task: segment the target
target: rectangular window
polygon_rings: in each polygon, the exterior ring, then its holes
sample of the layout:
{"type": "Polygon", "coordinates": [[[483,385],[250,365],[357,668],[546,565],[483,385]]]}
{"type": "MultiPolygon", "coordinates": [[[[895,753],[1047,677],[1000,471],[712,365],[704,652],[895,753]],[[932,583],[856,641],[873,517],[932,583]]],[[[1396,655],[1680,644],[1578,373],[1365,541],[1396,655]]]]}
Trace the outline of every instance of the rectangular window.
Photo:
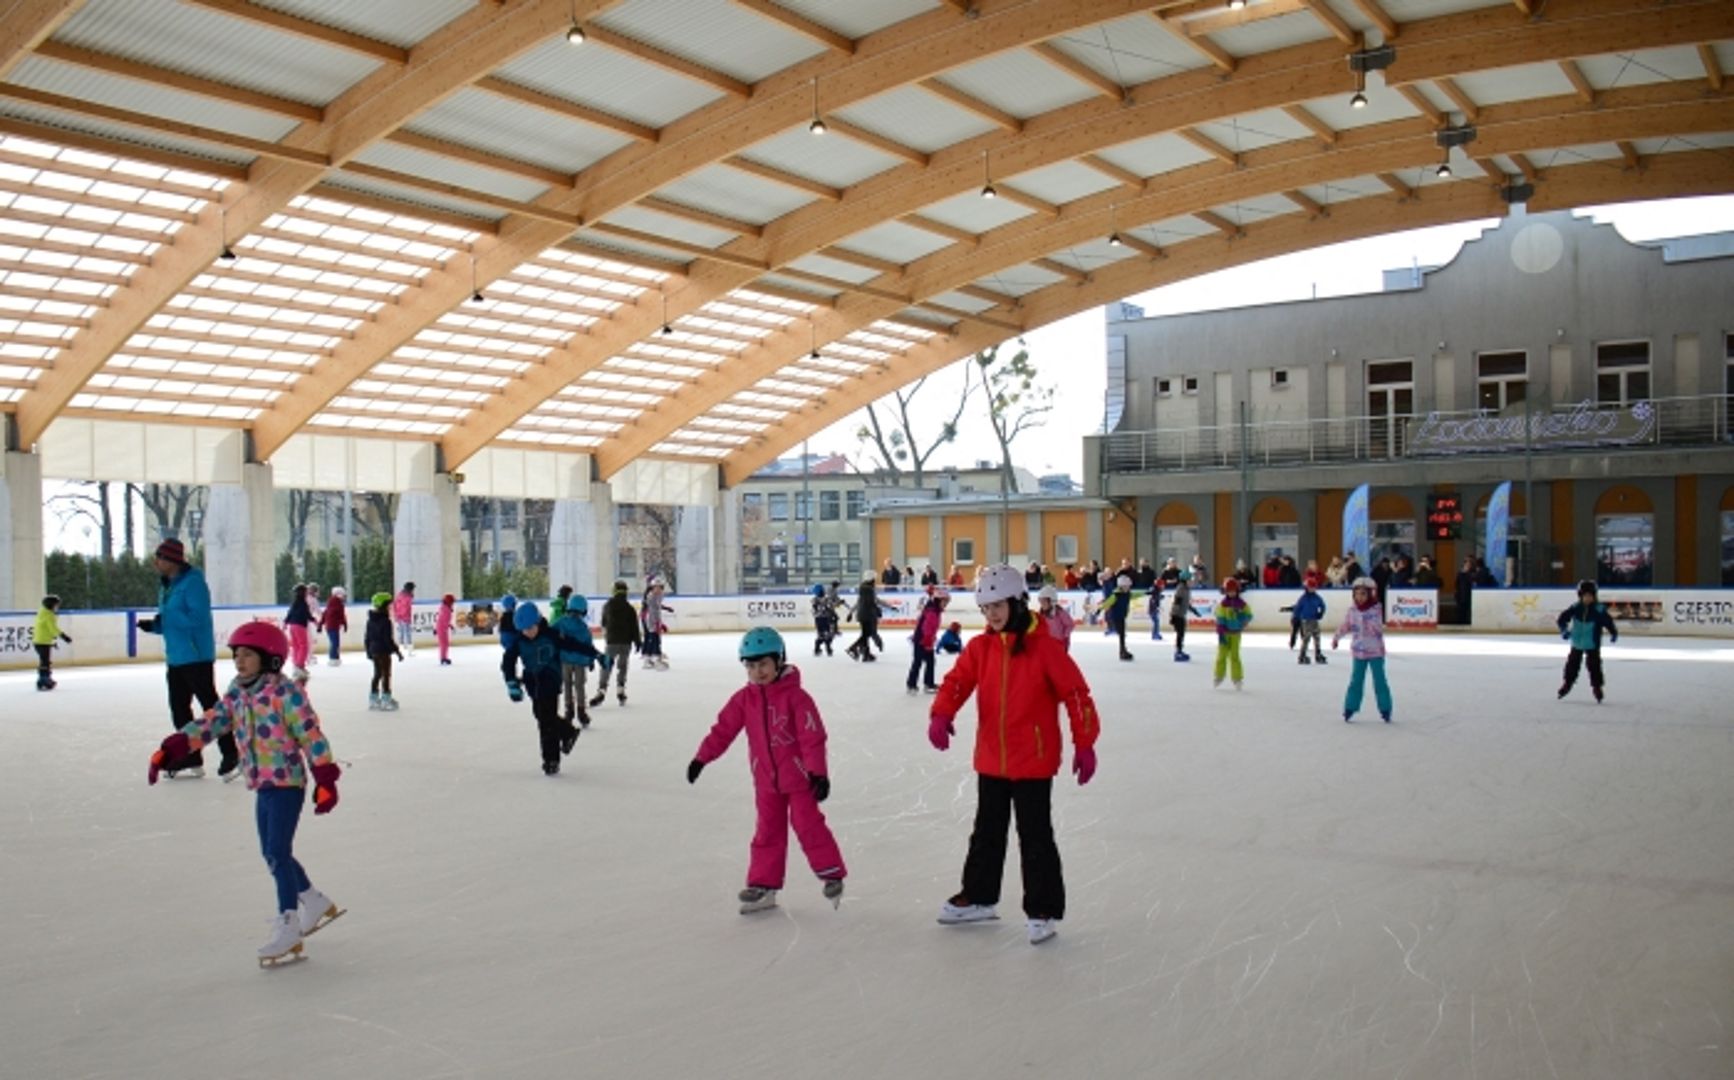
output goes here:
{"type": "MultiPolygon", "coordinates": [[[[1417,536],[1416,522],[1412,520],[1396,521],[1373,521],[1369,523],[1371,540],[1369,554],[1372,563],[1376,564],[1380,558],[1389,558],[1394,562],[1399,555],[1405,555],[1414,560],[1417,554],[1416,542],[1417,536]]],[[[1370,573],[1372,566],[1364,568],[1370,573]]]]}
{"type": "Polygon", "coordinates": [[[794,545],[795,567],[796,571],[804,571],[808,568],[811,545],[802,543],[794,545]]]}
{"type": "Polygon", "coordinates": [[[795,516],[797,521],[808,521],[812,520],[811,492],[798,492],[795,496],[795,516]]]}
{"type": "Polygon", "coordinates": [[[974,540],[970,538],[955,538],[952,543],[952,563],[959,566],[974,565],[974,540]]]}
{"type": "Polygon", "coordinates": [[[1650,399],[1650,353],[1649,342],[1604,342],[1597,345],[1597,402],[1601,405],[1624,405],[1650,399]]]}
{"type": "Polygon", "coordinates": [[[742,569],[745,576],[754,577],[760,574],[762,569],[762,548],[756,545],[748,545],[743,548],[743,556],[742,569]]]}
{"type": "Polygon", "coordinates": [[[861,517],[865,509],[865,492],[856,490],[846,492],[846,516],[848,520],[855,520],[861,517]]]}
{"type": "Polygon", "coordinates": [[[1598,515],[1596,521],[1597,581],[1602,584],[1645,586],[1651,585],[1654,554],[1654,517],[1648,514],[1598,515]]]}
{"type": "Polygon", "coordinates": [[[638,573],[638,554],[636,550],[631,548],[620,548],[617,554],[617,576],[624,578],[636,577],[638,573]]]}
{"type": "Polygon", "coordinates": [[[765,510],[763,493],[743,493],[741,503],[742,521],[747,524],[763,522],[765,510]]]}
{"type": "Polygon", "coordinates": [[[1166,564],[1166,559],[1173,558],[1181,568],[1188,566],[1194,555],[1199,554],[1199,530],[1197,526],[1159,526],[1156,531],[1157,537],[1157,563],[1159,567],[1166,564]]]}
{"type": "Polygon", "coordinates": [[[1271,372],[1271,386],[1275,389],[1286,389],[1290,384],[1290,375],[1288,369],[1278,368],[1274,368],[1271,372]]]}
{"type": "Polygon", "coordinates": [[[841,493],[833,490],[820,492],[820,521],[837,521],[841,519],[841,493]]]}
{"type": "Polygon", "coordinates": [[[845,562],[843,573],[851,577],[859,577],[862,571],[861,544],[857,542],[850,542],[845,545],[845,562]]]}
{"type": "Polygon", "coordinates": [[[1078,560],[1078,544],[1076,535],[1055,535],[1054,540],[1053,561],[1062,566],[1070,564],[1075,564],[1078,560]]]}
{"type": "Polygon", "coordinates": [[[1199,379],[1195,376],[1182,376],[1182,391],[1184,395],[1197,395],[1199,392],[1199,379]]]}
{"type": "Polygon", "coordinates": [[[785,493],[771,493],[769,497],[769,516],[771,521],[789,521],[789,496],[785,493]]]}
{"type": "Polygon", "coordinates": [[[1157,397],[1171,397],[1173,392],[1172,380],[1168,378],[1158,378],[1155,380],[1156,390],[1157,397]]]}
{"type": "Polygon", "coordinates": [[[1724,511],[1721,515],[1721,581],[1724,586],[1734,586],[1734,511],[1724,511]]]}
{"type": "Polygon", "coordinates": [[[1253,540],[1253,555],[1257,563],[1251,569],[1262,577],[1262,568],[1271,557],[1286,555],[1296,558],[1300,566],[1306,565],[1299,557],[1299,523],[1260,523],[1252,526],[1253,540]]]}
{"type": "Polygon", "coordinates": [[[825,575],[835,575],[841,572],[841,548],[839,543],[821,543],[819,547],[818,572],[825,575]]]}
{"type": "Polygon", "coordinates": [[[1509,408],[1521,406],[1526,396],[1527,378],[1527,353],[1522,351],[1481,353],[1477,357],[1478,408],[1485,412],[1497,414],[1509,408]]]}

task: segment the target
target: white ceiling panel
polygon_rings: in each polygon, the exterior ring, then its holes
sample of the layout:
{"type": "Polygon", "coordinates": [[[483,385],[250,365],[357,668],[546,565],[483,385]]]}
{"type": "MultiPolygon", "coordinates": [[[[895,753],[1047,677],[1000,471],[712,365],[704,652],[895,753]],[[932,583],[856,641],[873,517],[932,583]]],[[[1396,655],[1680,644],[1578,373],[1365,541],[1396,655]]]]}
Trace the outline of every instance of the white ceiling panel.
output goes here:
{"type": "MultiPolygon", "coordinates": [[[[982,299],[968,294],[956,292],[944,292],[929,298],[932,303],[954,310],[977,313],[988,310],[996,306],[994,302],[982,299]]],[[[922,309],[912,309],[912,312],[925,321],[933,322],[942,317],[939,313],[922,309]]]]}
{"type": "Polygon", "coordinates": [[[1025,119],[1098,96],[1097,90],[1026,50],[1016,50],[955,69],[940,77],[940,81],[1012,116],[1025,119]]]}
{"type": "Polygon", "coordinates": [[[1197,125],[1196,129],[1233,152],[1241,153],[1276,144],[1314,137],[1306,127],[1282,111],[1272,109],[1234,117],[1227,121],[1197,125]]]}
{"type": "Polygon", "coordinates": [[[1068,161],[1015,175],[1013,182],[1016,188],[1046,201],[1062,205],[1107,190],[1121,188],[1119,182],[1096,170],[1072,161],[1068,161]]]}
{"type": "Polygon", "coordinates": [[[991,122],[916,87],[902,87],[835,111],[835,115],[849,123],[922,152],[931,153],[999,128],[991,122]]]}
{"type": "Polygon", "coordinates": [[[124,145],[169,150],[195,157],[228,164],[250,164],[256,156],[247,151],[219,146],[204,141],[162,134],[111,121],[93,119],[54,109],[45,108],[0,97],[0,115],[75,132],[95,134],[123,145],[116,148],[116,156],[124,156],[124,145]]]}
{"type": "Polygon", "coordinates": [[[788,264],[790,268],[816,274],[828,279],[849,282],[855,284],[862,284],[878,276],[880,271],[816,254],[810,254],[788,264]]]}
{"type": "Polygon", "coordinates": [[[532,201],[549,190],[546,184],[519,175],[491,169],[394,143],[374,143],[355,156],[357,162],[431,179],[482,193],[524,202],[532,201]]]}
{"type": "Polygon", "coordinates": [[[1675,48],[1642,51],[1611,56],[1584,57],[1576,63],[1595,87],[1602,89],[1675,81],[1702,81],[1705,70],[1694,46],[1683,46],[1675,48]]]}
{"type": "Polygon", "coordinates": [[[673,216],[635,205],[627,205],[612,211],[603,220],[609,223],[640,232],[710,248],[719,248],[739,237],[739,233],[673,216]]]}
{"type": "Polygon", "coordinates": [[[1172,134],[1163,134],[1108,148],[1097,155],[1113,164],[1145,177],[1152,177],[1216,159],[1184,139],[1172,134]]]}
{"type": "Polygon", "coordinates": [[[367,3],[358,3],[353,0],[254,0],[257,6],[287,13],[313,22],[405,48],[411,47],[475,6],[473,0],[371,0],[367,3]]]}
{"type": "MultiPolygon", "coordinates": [[[[1352,106],[1353,85],[1345,78],[1345,88],[1341,94],[1310,100],[1302,106],[1316,118],[1334,130],[1341,131],[1377,125],[1418,116],[1420,112],[1400,93],[1384,85],[1376,72],[1366,91],[1367,105],[1359,110],[1352,106]]],[[[1448,110],[1455,107],[1429,84],[1420,84],[1421,93],[1440,108],[1448,110]]]]}
{"type": "MultiPolygon", "coordinates": [[[[1572,84],[1557,63],[1527,65],[1459,76],[1452,80],[1476,105],[1485,106],[1540,97],[1569,96],[1575,92],[1572,84]]],[[[1452,104],[1445,106],[1451,112],[1458,108],[1452,104]]],[[[1599,87],[1607,84],[1592,78],[1599,87]]]]}
{"type": "Polygon", "coordinates": [[[129,111],[264,141],[276,142],[298,126],[300,121],[195,94],[28,55],[6,76],[10,83],[129,111]]]}
{"type": "Polygon", "coordinates": [[[853,0],[845,3],[838,0],[778,0],[779,5],[852,39],[857,39],[943,6],[933,0],[853,0]]]}
{"type": "Polygon", "coordinates": [[[851,236],[837,245],[863,254],[901,264],[907,264],[927,255],[951,246],[950,240],[924,230],[894,222],[887,222],[851,236]]]}
{"type": "Polygon", "coordinates": [[[1153,238],[1160,246],[1205,236],[1219,235],[1219,230],[1190,215],[1181,215],[1176,217],[1167,218],[1149,225],[1140,230],[1140,235],[1153,238]]]}
{"type": "Polygon", "coordinates": [[[524,105],[495,94],[467,88],[415,117],[405,128],[410,131],[573,174],[633,142],[628,137],[603,128],[524,105]]]}
{"type": "Polygon", "coordinates": [[[711,165],[659,189],[658,194],[672,201],[757,224],[767,223],[801,208],[815,199],[810,193],[758,178],[721,165],[711,165]]]}
{"type": "Polygon", "coordinates": [[[960,194],[921,209],[921,216],[979,235],[1014,221],[1033,215],[1034,211],[1004,198],[984,199],[976,191],[960,194]]]}
{"type": "Polygon", "coordinates": [[[1511,0],[1380,0],[1381,6],[1396,22],[1401,23],[1428,18],[1434,18],[1447,14],[1490,8],[1504,8],[1509,6],[1511,0]]]}
{"type": "Polygon", "coordinates": [[[1724,149],[1734,146],[1734,133],[1722,133],[1720,134],[1703,134],[1681,137],[1672,136],[1664,138],[1638,140],[1633,147],[1642,155],[1662,153],[1674,153],[1704,149],[1724,149]]]}
{"type": "Polygon", "coordinates": [[[892,168],[904,164],[904,160],[854,140],[834,134],[814,136],[804,120],[797,128],[756,144],[740,154],[744,158],[837,188],[846,188],[892,168]]]}
{"type": "Polygon", "coordinates": [[[1028,264],[1012,266],[978,279],[977,284],[994,291],[1020,297],[1068,279],[1063,275],[1028,264]]]}
{"type": "Polygon", "coordinates": [[[1306,11],[1246,23],[1240,26],[1226,28],[1210,35],[1211,40],[1230,54],[1239,57],[1321,41],[1334,36],[1321,21],[1306,11]]]}
{"type": "Polygon", "coordinates": [[[823,45],[727,0],[626,0],[597,17],[594,22],[622,35],[750,84],[828,50],[823,45]]]}
{"type": "Polygon", "coordinates": [[[657,129],[724,97],[723,91],[652,65],[616,50],[571,46],[559,37],[500,67],[494,74],[506,81],[606,112],[657,129]],[[632,93],[620,93],[620,87],[632,87],[632,93]]]}

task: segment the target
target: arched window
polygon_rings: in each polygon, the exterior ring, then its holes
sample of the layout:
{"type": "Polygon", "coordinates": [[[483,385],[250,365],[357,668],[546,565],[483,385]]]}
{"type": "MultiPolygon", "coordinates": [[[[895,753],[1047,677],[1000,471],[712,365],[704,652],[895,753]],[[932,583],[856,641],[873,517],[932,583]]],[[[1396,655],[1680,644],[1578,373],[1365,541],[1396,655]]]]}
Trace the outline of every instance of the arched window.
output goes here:
{"type": "Polygon", "coordinates": [[[1300,539],[1298,517],[1294,507],[1288,500],[1276,496],[1260,500],[1251,513],[1252,553],[1255,563],[1253,568],[1256,572],[1273,556],[1287,555],[1295,558],[1300,565],[1304,565],[1299,548],[1300,539]]]}
{"type": "Polygon", "coordinates": [[[1605,490],[1595,502],[1595,539],[1598,583],[1647,586],[1653,583],[1654,541],[1654,508],[1648,496],[1632,485],[1618,485],[1605,490]]]}
{"type": "Polygon", "coordinates": [[[1197,513],[1190,505],[1180,502],[1168,502],[1159,507],[1154,519],[1158,569],[1165,565],[1167,559],[1174,558],[1182,568],[1187,567],[1194,555],[1200,552],[1200,531],[1197,513]]]}

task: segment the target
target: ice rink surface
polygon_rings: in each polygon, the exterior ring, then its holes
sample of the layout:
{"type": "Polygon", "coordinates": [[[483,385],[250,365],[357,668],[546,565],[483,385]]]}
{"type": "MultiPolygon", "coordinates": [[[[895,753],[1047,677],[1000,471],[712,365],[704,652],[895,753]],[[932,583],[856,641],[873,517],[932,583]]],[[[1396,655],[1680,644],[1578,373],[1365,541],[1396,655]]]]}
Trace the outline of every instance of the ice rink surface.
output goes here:
{"type": "Polygon", "coordinates": [[[1610,700],[1556,699],[1564,642],[1459,636],[1391,638],[1396,723],[1340,721],[1347,647],[1326,667],[1299,667],[1276,635],[1248,637],[1246,690],[1211,689],[1212,635],[1194,633],[1191,665],[1172,663],[1170,643],[1135,642],[1136,662],[1117,663],[1109,641],[1082,629],[1073,646],[1104,715],[1098,778],[1084,789],[1063,773],[1054,800],[1070,905],[1058,938],[1033,948],[1024,939],[1014,838],[999,923],[947,929],[933,916],[957,885],[975,801],[968,721],[946,755],[925,742],[927,698],[904,695],[908,645],[897,632],[877,665],[810,657],[811,634],[792,634],[793,659],[826,716],[833,790],[825,808],[851,870],[841,910],[832,910],[795,847],[780,909],[746,918],[735,912],[754,817],[743,740],[689,788],[683,770],[721,703],[743,682],[732,634],[672,637],[670,672],[631,671],[629,706],[603,705],[557,779],[542,776],[530,709],[505,700],[493,645],[461,648],[445,669],[426,650],[397,668],[398,713],[367,712],[365,663],[315,668],[310,691],[346,773],[334,814],[304,817],[296,848],[313,881],[350,911],[307,943],[308,962],[262,972],[253,958],[276,904],[257,846],[251,793],[212,778],[145,786],[146,759],[167,729],[161,666],[63,669],[57,692],[37,694],[32,672],[0,674],[0,1077],[67,1077],[825,1077],[1467,1078],[1734,1077],[1734,650],[1724,643],[1628,638],[1606,649],[1610,700]]]}

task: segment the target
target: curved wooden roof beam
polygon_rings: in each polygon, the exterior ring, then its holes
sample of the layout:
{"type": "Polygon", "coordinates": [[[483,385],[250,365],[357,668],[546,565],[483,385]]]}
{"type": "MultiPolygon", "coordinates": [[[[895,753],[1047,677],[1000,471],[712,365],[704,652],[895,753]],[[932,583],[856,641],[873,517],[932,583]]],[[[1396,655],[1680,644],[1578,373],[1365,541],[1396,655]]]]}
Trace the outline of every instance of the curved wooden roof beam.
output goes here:
{"type": "MultiPolygon", "coordinates": [[[[263,158],[250,167],[243,193],[222,208],[208,203],[196,221],[157,251],[152,265],[131,278],[129,282],[56,359],[55,364],[17,404],[16,417],[20,445],[29,446],[125,340],[214,261],[224,242],[251,231],[325,178],[326,165],[263,158]]],[[[457,18],[410,51],[405,64],[382,67],[325,108],[323,124],[303,124],[280,143],[284,151],[317,155],[332,165],[342,164],[431,104],[442,100],[567,25],[572,6],[564,0],[530,0],[508,20],[486,5],[457,18]]]]}
{"type": "Polygon", "coordinates": [[[0,80],[6,77],[18,64],[49,38],[83,6],[84,0],[10,0],[0,3],[0,80]]]}
{"type": "MultiPolygon", "coordinates": [[[[1493,187],[1458,183],[1438,190],[1445,195],[1397,204],[1373,197],[1336,205],[1328,220],[1286,216],[1248,227],[1246,238],[1227,246],[1207,238],[1173,246],[1164,260],[1128,260],[1097,272],[1088,285],[1057,284],[1022,298],[1026,331],[1119,298],[1215,270],[1316,247],[1402,230],[1503,215],[1507,209],[1493,187]]],[[[896,363],[825,397],[822,403],[765,431],[753,443],[722,462],[723,485],[734,486],[785,450],[893,390],[1004,339],[973,328],[911,351],[896,363]]],[[[1595,163],[1550,169],[1548,182],[1530,201],[1532,210],[1554,210],[1615,202],[1721,194],[1734,191],[1734,178],[1719,152],[1697,151],[1652,158],[1645,173],[1611,170],[1595,163]]]]}
{"type": "MultiPolygon", "coordinates": [[[[1186,126],[1349,90],[1339,44],[1324,41],[1248,58],[1231,84],[1222,87],[1209,71],[1187,72],[1135,87],[1132,107],[1096,99],[1030,120],[1022,136],[992,135],[936,153],[927,171],[906,167],[889,170],[849,190],[838,205],[806,208],[766,226],[765,244],[737,243],[730,251],[764,253],[753,256],[760,265],[776,268],[882,221],[893,220],[979,184],[983,140],[991,140],[996,171],[1005,176],[1072,159],[1109,144],[1131,141],[1186,126]]],[[[1661,22],[1638,0],[1588,0],[1601,20],[1612,20],[1626,39],[1626,49],[1666,43],[1705,29],[1703,11],[1684,26],[1661,22]],[[1626,14],[1609,16],[1610,6],[1626,14]]],[[[475,411],[441,441],[447,467],[455,467],[520,418],[502,397],[475,411]]],[[[612,333],[581,342],[566,364],[541,366],[525,376],[548,394],[604,362],[622,347],[619,335],[612,333]]],[[[1438,41],[1484,34],[1487,20],[1472,13],[1416,24],[1415,39],[1438,41]]],[[[752,280],[748,274],[712,276],[712,291],[684,289],[679,307],[671,296],[671,309],[684,313],[752,280]]],[[[789,123],[799,122],[810,108],[810,99],[797,95],[789,123]]],[[[639,337],[654,332],[660,320],[646,320],[638,328],[639,337]]],[[[1461,70],[1477,70],[1473,51],[1465,56],[1461,70]]]]}

